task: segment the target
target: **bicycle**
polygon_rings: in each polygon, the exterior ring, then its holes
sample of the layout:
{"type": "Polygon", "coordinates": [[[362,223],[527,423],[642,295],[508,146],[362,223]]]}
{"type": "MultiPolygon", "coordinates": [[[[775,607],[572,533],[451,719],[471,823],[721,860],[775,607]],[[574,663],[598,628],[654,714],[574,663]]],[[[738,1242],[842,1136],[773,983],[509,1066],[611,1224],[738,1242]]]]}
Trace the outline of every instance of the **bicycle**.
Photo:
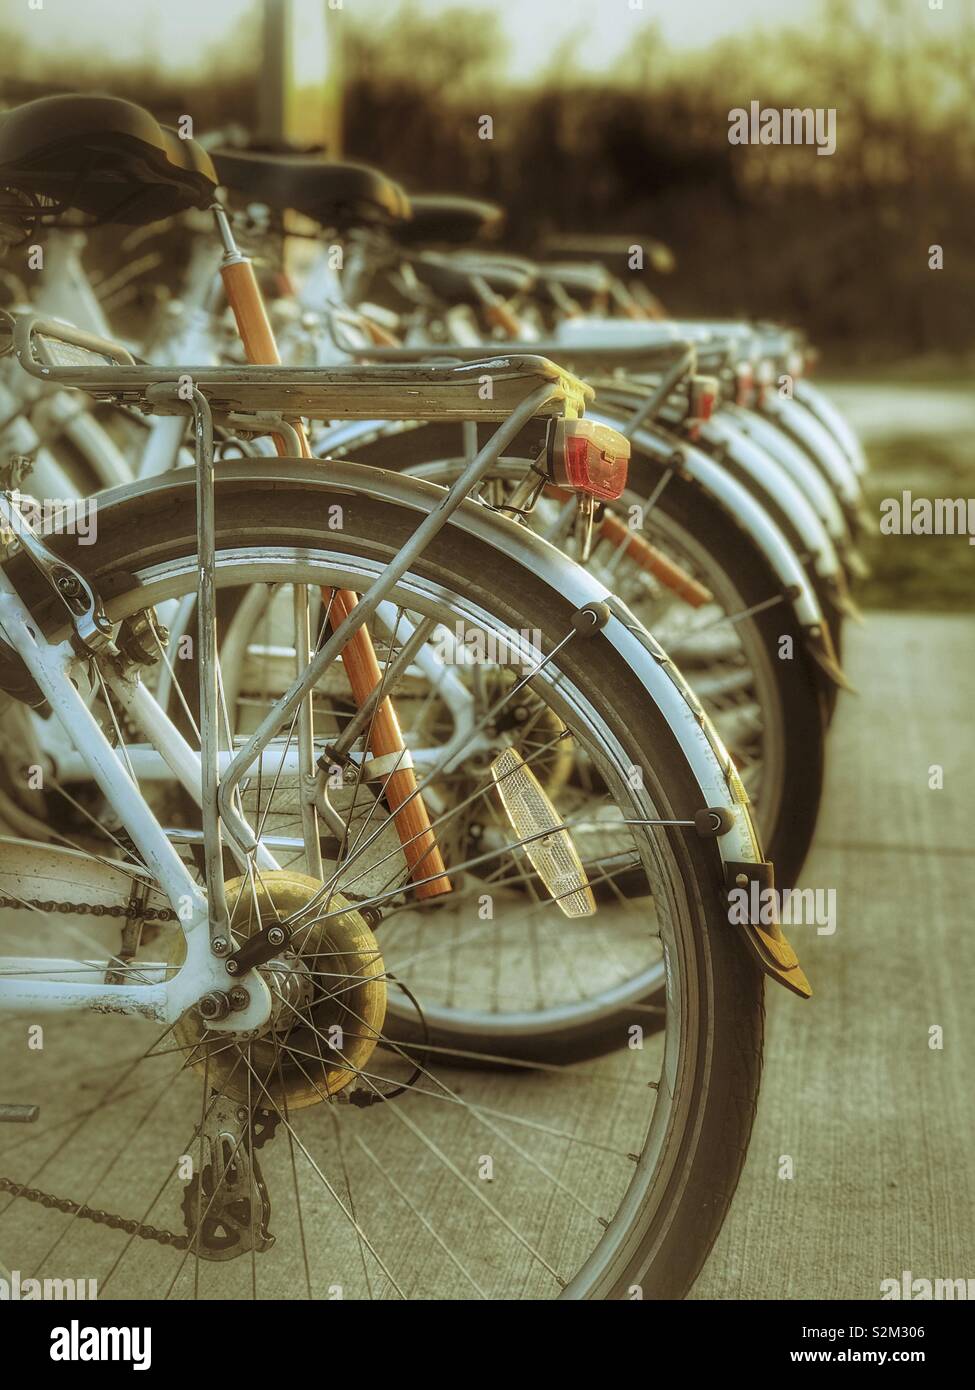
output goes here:
{"type": "MultiPolygon", "coordinates": [[[[50,1149],[31,1132],[10,1146],[21,1174],[0,1179],[9,1201],[0,1216],[29,1267],[63,1248],[83,1252],[105,1287],[132,1297],[258,1293],[322,1293],[339,1281],[352,1292],[417,1296],[457,1285],[485,1297],[517,1287],[523,1296],[680,1296],[692,1281],[718,1229],[746,1147],[759,1071],[763,970],[804,995],[809,986],[779,929],[729,924],[725,892],[743,879],[769,880],[735,768],[658,647],[617,600],[554,548],[465,498],[516,433],[533,417],[577,418],[589,395],[577,379],[543,359],[511,355],[470,365],[333,369],[144,367],[117,344],[32,314],[6,322],[19,364],[35,377],[127,407],[191,414],[197,466],[100,495],[98,540],[83,553],[71,535],[35,533],[5,492],[6,554],[0,573],[1,684],[54,712],[101,795],[48,843],[3,839],[5,906],[52,919],[56,939],[72,916],[103,938],[102,955],[84,960],[4,957],[0,982],[1,1011],[74,1015],[81,1074],[108,1026],[140,1034],[135,1054],[107,1064],[115,1079],[81,1112],[61,1087],[50,1149]],[[481,634],[513,677],[489,705],[495,721],[523,691],[556,722],[545,745],[571,739],[602,785],[613,855],[645,875],[667,964],[667,1023],[651,1046],[618,1055],[645,1070],[625,1079],[612,1141],[559,1126],[574,1104],[562,1085],[541,1120],[524,1114],[524,1074],[516,1068],[445,1081],[431,1045],[400,1046],[384,1028],[387,992],[413,990],[384,967],[376,910],[401,900],[422,912],[420,887],[510,860],[560,918],[595,913],[607,854],[588,868],[569,849],[573,829],[536,790],[528,760],[505,747],[470,791],[506,817],[503,843],[426,875],[408,861],[395,814],[382,812],[382,792],[403,759],[372,767],[367,726],[432,631],[458,621],[481,634]],[[336,461],[252,458],[215,464],[213,422],[301,443],[296,417],[417,416],[417,390],[432,412],[495,422],[494,436],[450,490],[336,461]],[[288,692],[235,744],[221,700],[218,623],[221,591],[270,582],[292,605],[296,675],[288,692]],[[200,730],[197,749],[156,701],[140,673],[167,661],[158,605],[191,597],[197,606],[198,707],[183,716],[200,730]],[[354,715],[334,704],[326,679],[385,601],[398,613],[378,683],[354,715]],[[136,728],[200,810],[202,836],[164,826],[135,775],[136,728]],[[283,807],[304,829],[296,844],[265,829],[292,745],[311,797],[283,807]],[[35,1186],[76,1140],[97,1157],[77,1199],[35,1186]],[[487,1198],[472,1175],[468,1123],[503,1149],[509,1168],[487,1198]],[[372,1237],[390,1202],[383,1181],[414,1224],[409,1250],[391,1253],[372,1237]],[[546,1182],[548,1230],[527,1230],[515,1170],[546,1182]],[[371,852],[393,854],[393,885],[361,896],[354,888],[371,852]],[[602,1156],[600,1206],[577,1190],[579,1147],[602,1156]],[[122,1184],[139,1215],[115,1214],[96,1203],[130,1153],[122,1184]],[[457,1120],[448,1155],[425,1127],[433,1100],[457,1120]],[[139,1065],[176,1055],[149,1097],[132,1078],[139,1065]],[[120,1128],[95,1141],[83,1130],[134,1096],[120,1128]],[[324,677],[329,741],[318,756],[315,695],[324,677]],[[294,1209],[272,1207],[272,1194],[289,1181],[294,1209]],[[308,874],[280,866],[280,851],[302,857],[308,874]],[[359,1183],[353,1197],[347,1145],[355,1145],[359,1183]],[[473,1229],[491,1248],[458,1250],[473,1229]],[[358,597],[331,623],[337,593],[358,597]],[[403,1157],[403,1131],[426,1158],[403,1157]],[[487,403],[476,388],[486,372],[495,391],[487,403]],[[121,943],[103,928],[123,921],[121,943]],[[322,521],[341,507],[341,528],[322,521]]],[[[213,202],[215,181],[199,149],[179,159],[146,112],[109,99],[69,97],[29,104],[0,121],[0,182],[15,193],[2,218],[15,232],[64,205],[135,220],[213,202]]],[[[436,743],[417,793],[448,792],[451,759],[436,743]]],[[[619,460],[579,429],[591,478],[619,477],[619,460]]]]}

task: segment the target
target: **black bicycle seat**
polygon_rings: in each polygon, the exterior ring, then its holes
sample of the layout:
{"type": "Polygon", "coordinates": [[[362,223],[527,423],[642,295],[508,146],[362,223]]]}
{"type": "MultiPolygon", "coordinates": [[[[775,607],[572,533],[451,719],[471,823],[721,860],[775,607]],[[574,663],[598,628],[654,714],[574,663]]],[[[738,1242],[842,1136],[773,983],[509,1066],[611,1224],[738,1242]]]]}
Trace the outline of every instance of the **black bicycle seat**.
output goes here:
{"type": "Polygon", "coordinates": [[[401,187],[375,169],[361,164],[329,161],[313,155],[230,149],[214,151],[213,158],[221,183],[250,200],[280,211],[291,209],[304,214],[329,229],[341,231],[357,226],[388,226],[408,219],[410,215],[409,201],[401,187]]]}
{"type": "Polygon", "coordinates": [[[442,245],[461,246],[498,234],[503,226],[505,215],[501,207],[493,203],[456,195],[411,195],[412,220],[396,228],[395,235],[398,242],[405,245],[442,245]]]}
{"type": "Polygon", "coordinates": [[[105,221],[137,226],[193,208],[207,207],[213,200],[218,178],[208,155],[199,145],[164,129],[149,112],[130,102],[109,96],[77,94],[42,98],[19,106],[0,116],[0,185],[22,194],[52,200],[56,210],[76,209],[105,221]]]}

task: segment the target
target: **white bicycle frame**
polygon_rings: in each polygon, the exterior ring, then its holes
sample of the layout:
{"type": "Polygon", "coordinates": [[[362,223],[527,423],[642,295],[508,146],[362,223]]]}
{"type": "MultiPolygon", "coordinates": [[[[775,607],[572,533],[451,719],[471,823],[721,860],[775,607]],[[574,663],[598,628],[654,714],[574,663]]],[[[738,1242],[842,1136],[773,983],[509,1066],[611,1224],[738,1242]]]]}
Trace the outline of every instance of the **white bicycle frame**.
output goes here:
{"type": "MultiPolygon", "coordinates": [[[[128,813],[137,817],[160,881],[182,923],[188,946],[185,965],[171,981],[154,980],[151,986],[87,986],[67,981],[44,981],[35,975],[28,983],[0,979],[0,1006],[20,1007],[29,998],[31,1008],[111,1008],[112,1012],[140,1014],[170,1023],[186,1009],[187,1001],[228,982],[221,963],[210,956],[205,932],[196,931],[194,950],[189,949],[189,934],[208,909],[191,894],[192,879],[173,847],[174,833],[164,831],[137,792],[137,802],[129,801],[128,813]],[[203,975],[193,974],[199,962],[207,967],[203,975]]],[[[166,713],[168,689],[163,671],[158,702],[141,683],[116,682],[112,693],[149,740],[126,751],[139,780],[175,779],[199,802],[201,798],[201,759],[176,730],[166,713]]],[[[170,360],[213,360],[218,354],[211,308],[215,261],[212,247],[200,238],[183,297],[184,313],[180,335],[165,351],[170,360]]],[[[91,726],[91,716],[74,690],[62,690],[58,707],[71,750],[59,763],[59,776],[66,781],[96,779],[116,811],[122,812],[112,795],[132,792],[131,781],[127,787],[115,781],[109,791],[93,769],[89,746],[78,736],[91,726]]],[[[170,469],[178,461],[185,432],[185,416],[154,417],[139,473],[143,476],[170,469]]],[[[77,294],[84,277],[76,237],[61,248],[52,265],[48,293],[56,301],[59,283],[65,284],[73,302],[95,309],[94,319],[104,321],[93,294],[77,294]]],[[[444,666],[426,649],[423,655],[430,679],[437,679],[445,703],[455,722],[454,742],[462,743],[470,727],[469,696],[462,682],[446,678],[444,666]]],[[[249,868],[249,853],[259,870],[275,868],[273,836],[258,843],[246,823],[239,821],[230,845],[243,867],[249,868]]],[[[333,304],[339,286],[322,247],[311,283],[315,300],[326,289],[333,304]]],[[[231,752],[217,751],[215,774],[220,779],[242,776],[240,762],[231,752]]],[[[101,748],[100,770],[118,776],[118,758],[101,748]]],[[[432,751],[412,748],[411,755],[421,770],[434,761],[432,751]]],[[[283,766],[272,745],[265,748],[265,767],[283,766]]],[[[177,625],[177,636],[189,619],[192,606],[187,604],[177,625]]],[[[296,770],[299,755],[291,754],[282,770],[296,770]]],[[[376,609],[380,620],[390,617],[388,604],[376,609]]],[[[239,810],[229,800],[223,808],[227,817],[239,810]]],[[[26,661],[31,645],[14,645],[26,661]]],[[[803,612],[805,625],[817,619],[817,612],[803,612]]],[[[16,612],[6,609],[7,620],[17,623],[16,612]]],[[[252,1026],[236,1015],[235,1027],[252,1026]]],[[[811,602],[802,584],[801,591],[808,608],[811,602]]]]}
{"type": "MultiPolygon", "coordinates": [[[[72,963],[50,960],[44,977],[34,968],[29,979],[0,978],[0,1008],[49,1012],[85,1009],[172,1023],[207,992],[227,989],[225,963],[211,952],[211,906],[173,846],[172,835],[159,824],[125,766],[105,738],[72,679],[80,660],[70,642],[48,644],[4,575],[0,574],[0,626],[43,692],[75,750],[73,770],[94,780],[124,825],[177,916],[187,945],[184,964],[167,980],[168,966],[139,965],[143,984],[82,984],[71,978],[72,963]]],[[[229,830],[228,845],[246,872],[277,867],[270,844],[257,840],[234,794],[249,766],[268,749],[280,720],[302,701],[316,678],[287,692],[243,749],[225,755],[211,747],[213,800],[220,806],[216,818],[229,830]]],[[[109,689],[148,740],[139,757],[139,776],[153,772],[175,778],[204,807],[206,760],[186,743],[162,707],[139,680],[105,676],[109,689]]],[[[212,320],[207,302],[213,279],[213,260],[202,255],[194,261],[187,326],[180,349],[193,347],[193,358],[209,342],[212,354],[212,320]]],[[[234,1030],[255,1028],[266,1020],[270,1007],[270,993],[255,971],[248,974],[250,996],[245,1009],[209,1026],[234,1030]]],[[[186,429],[182,416],[158,421],[154,457],[169,467],[186,429]]],[[[450,690],[459,736],[469,728],[462,682],[450,690]]],[[[336,633],[313,663],[323,669],[338,647],[340,634],[336,633]]],[[[356,616],[360,624],[383,607],[379,595],[373,604],[364,599],[356,616]]],[[[0,959],[0,973],[22,966],[20,958],[0,959]]],[[[467,467],[482,473],[487,465],[484,452],[467,467]]],[[[472,484],[469,477],[451,491],[463,496],[472,484]]],[[[510,434],[513,418],[497,435],[510,434]]],[[[210,868],[214,861],[211,844],[206,858],[210,868]]]]}
{"type": "MultiPolygon", "coordinates": [[[[0,630],[24,662],[83,761],[91,777],[119,817],[176,915],[186,943],[186,960],[172,978],[151,978],[141,984],[85,984],[63,977],[68,966],[62,961],[50,961],[51,977],[41,975],[35,960],[29,979],[10,978],[7,972],[24,966],[20,958],[0,958],[0,1010],[52,1013],[80,1010],[137,1017],[170,1025],[208,991],[226,989],[227,977],[223,962],[210,953],[208,900],[191,875],[86,704],[76,682],[85,665],[68,639],[52,644],[45,638],[4,571],[0,568],[0,630]]],[[[106,682],[188,788],[199,797],[201,782],[200,756],[193,751],[143,684],[106,675],[106,682]]],[[[257,1027],[268,1018],[271,994],[258,976],[249,981],[250,1003],[228,1020],[211,1022],[215,1029],[257,1027]]]]}
{"type": "MultiPolygon", "coordinates": [[[[189,841],[190,835],[162,828],[136,784],[148,779],[176,779],[199,805],[201,800],[201,760],[141,680],[106,673],[104,678],[114,698],[148,740],[147,744],[126,746],[126,761],[136,776],[136,783],[105,737],[74,682],[84,683],[84,662],[67,640],[53,645],[42,636],[4,572],[0,568],[0,628],[30,669],[75,751],[71,761],[59,760],[59,777],[64,780],[94,780],[127,829],[178,918],[187,942],[186,962],[173,978],[165,979],[166,966],[140,963],[137,972],[148,983],[136,985],[77,984],[78,962],[32,960],[30,980],[8,979],[8,972],[25,968],[24,957],[0,957],[0,1009],[57,1012],[80,1009],[173,1022],[209,988],[226,988],[227,978],[221,962],[210,955],[208,937],[209,903],[173,848],[173,840],[189,841]],[[45,964],[50,971],[46,978],[37,973],[45,964]]],[[[473,725],[473,698],[465,686],[428,645],[417,654],[417,664],[436,686],[455,717],[455,732],[444,748],[411,750],[412,761],[421,771],[468,742],[473,725]]],[[[281,751],[271,747],[261,761],[268,777],[301,770],[298,749],[281,751]]],[[[256,842],[257,870],[278,868],[273,852],[278,843],[290,849],[301,848],[302,840],[280,841],[269,835],[256,842]]],[[[383,604],[379,613],[391,629],[397,607],[383,604]]],[[[220,771],[223,776],[234,759],[231,750],[220,751],[220,771]]],[[[400,618],[399,639],[407,642],[413,630],[400,618]]],[[[234,1027],[250,1027],[245,1014],[236,1013],[234,1027]]],[[[541,661],[541,653],[521,652],[521,659],[541,661]]],[[[247,857],[237,854],[244,869],[247,857]]],[[[112,963],[99,962],[102,972],[112,963]]]]}
{"type": "MultiPolygon", "coordinates": [[[[277,867],[276,860],[244,816],[239,790],[243,779],[273,741],[282,723],[310,702],[312,690],[351,636],[375,616],[396,584],[490,468],[510,440],[539,412],[559,412],[581,387],[550,369],[545,385],[536,385],[515,405],[493,414],[500,423],[490,440],[364,594],[242,746],[223,763],[219,750],[215,597],[213,430],[209,403],[195,386],[191,404],[196,438],[199,565],[198,600],[201,752],[196,754],[140,679],[105,673],[102,678],[174,776],[197,799],[201,809],[208,896],[201,891],[86,704],[78,686],[87,683],[82,670],[93,654],[90,643],[48,642],[4,571],[0,570],[0,631],[26,666],[97,786],[121,821],[177,917],[185,939],[187,956],[175,975],[138,984],[85,984],[66,981],[64,961],[52,961],[46,979],[40,967],[25,981],[5,973],[21,967],[15,960],[0,958],[0,1009],[54,1012],[85,1009],[172,1023],[210,991],[225,997],[229,982],[225,962],[214,949],[214,932],[231,940],[223,879],[221,826],[231,852],[248,875],[277,867]]],[[[63,333],[68,343],[119,359],[112,343],[33,316],[15,323],[16,353],[27,370],[59,380],[58,371],[33,361],[33,333],[63,333]]],[[[270,1016],[271,998],[267,985],[253,969],[246,970],[246,1000],[228,1016],[210,1020],[212,1028],[237,1031],[258,1028],[270,1016]]],[[[160,370],[165,399],[175,405],[178,373],[160,370]]],[[[5,520],[16,532],[23,526],[5,498],[5,520]]],[[[450,745],[440,750],[439,767],[454,755],[450,745]]],[[[276,433],[284,426],[279,418],[273,422],[276,433]]],[[[251,367],[246,376],[261,378],[251,367]]]]}

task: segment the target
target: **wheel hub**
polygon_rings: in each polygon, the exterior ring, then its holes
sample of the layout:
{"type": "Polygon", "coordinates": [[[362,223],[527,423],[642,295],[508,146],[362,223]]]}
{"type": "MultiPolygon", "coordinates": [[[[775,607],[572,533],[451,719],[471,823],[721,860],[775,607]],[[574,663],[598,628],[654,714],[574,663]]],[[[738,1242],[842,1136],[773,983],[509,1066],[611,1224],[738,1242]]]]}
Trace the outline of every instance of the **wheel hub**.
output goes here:
{"type": "MultiPolygon", "coordinates": [[[[185,1012],[173,1030],[194,1069],[207,1076],[209,1085],[229,1097],[252,1105],[296,1110],[331,1098],[353,1082],[357,1072],[366,1068],[379,1039],[386,1013],[385,968],[376,938],[360,914],[338,893],[332,892],[313,908],[308,905],[323,885],[315,878],[289,870],[263,871],[255,886],[244,876],[225,883],[231,930],[238,943],[273,922],[293,919],[289,951],[257,968],[272,993],[272,1013],[263,1027],[250,1034],[211,1034],[195,1007],[185,1012]]],[[[183,935],[176,933],[169,963],[180,964],[186,955],[183,935]]],[[[246,986],[247,976],[232,983],[246,986]]]]}

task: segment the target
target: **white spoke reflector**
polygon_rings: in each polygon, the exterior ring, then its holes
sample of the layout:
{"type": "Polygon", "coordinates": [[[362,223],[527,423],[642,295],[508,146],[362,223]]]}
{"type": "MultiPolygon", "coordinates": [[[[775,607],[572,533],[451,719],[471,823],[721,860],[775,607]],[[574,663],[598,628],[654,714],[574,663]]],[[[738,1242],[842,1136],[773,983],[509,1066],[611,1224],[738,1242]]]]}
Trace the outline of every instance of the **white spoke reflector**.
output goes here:
{"type": "Polygon", "coordinates": [[[572,839],[538,780],[515,749],[509,746],[501,752],[491,765],[491,772],[504,810],[519,840],[527,840],[523,847],[533,867],[564,914],[571,918],[596,915],[596,903],[583,865],[572,839]]]}

